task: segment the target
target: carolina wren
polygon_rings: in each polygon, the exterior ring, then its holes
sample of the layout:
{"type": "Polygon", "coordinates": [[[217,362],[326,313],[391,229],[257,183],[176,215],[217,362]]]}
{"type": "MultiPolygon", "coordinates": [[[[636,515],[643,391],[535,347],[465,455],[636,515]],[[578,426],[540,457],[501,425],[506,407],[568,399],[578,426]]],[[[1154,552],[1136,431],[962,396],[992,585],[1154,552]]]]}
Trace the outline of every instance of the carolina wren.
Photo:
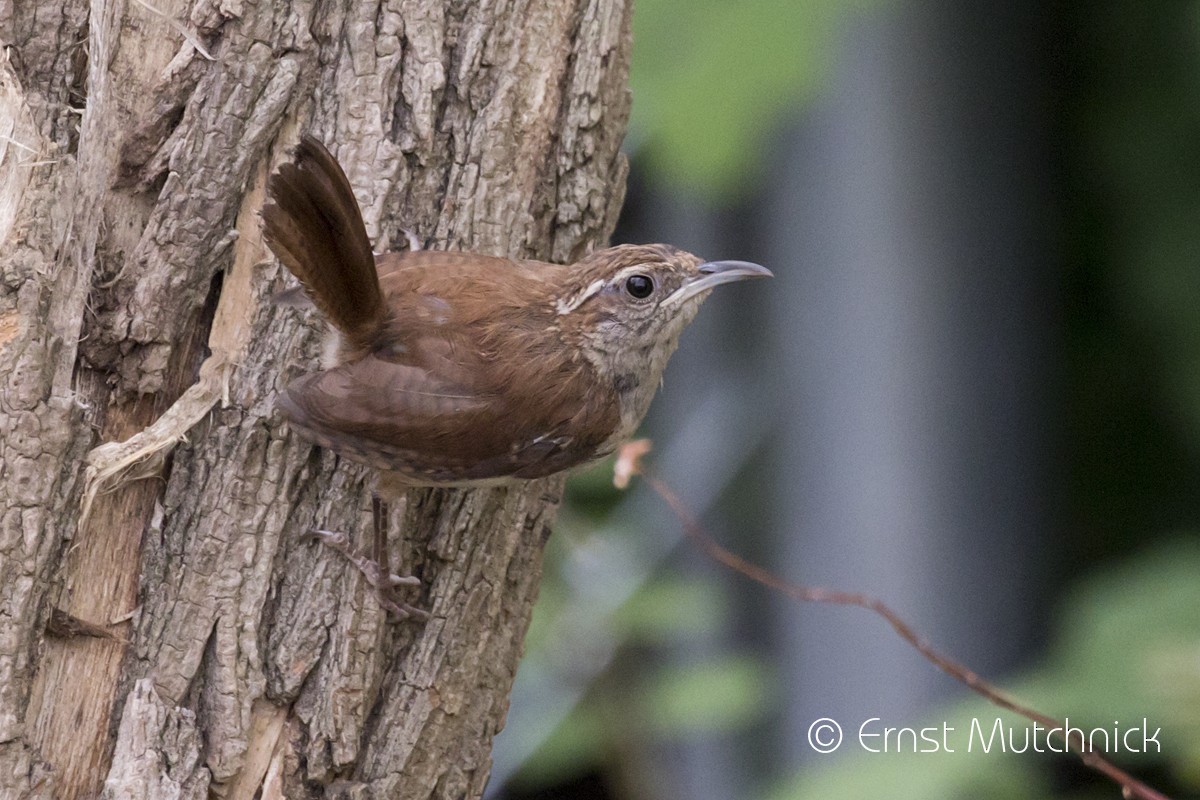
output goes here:
{"type": "Polygon", "coordinates": [[[468,486],[542,477],[605,457],[632,435],[645,414],[680,335],[715,285],[772,275],[759,265],[738,261],[707,261],[665,244],[623,245],[599,250],[570,266],[460,252],[422,251],[374,255],[351,186],[336,160],[317,140],[305,136],[291,161],[281,166],[267,181],[268,202],[262,213],[265,241],[336,330],[334,363],[294,381],[277,401],[294,430],[321,446],[382,471],[381,492],[392,495],[409,486],[468,486]]]}
{"type": "Polygon", "coordinates": [[[427,613],[394,599],[395,587],[420,581],[391,575],[387,565],[385,501],[412,486],[477,486],[542,477],[602,458],[631,436],[645,414],[680,335],[713,286],[772,273],[759,265],[736,261],[707,262],[668,245],[623,245],[598,251],[571,266],[458,252],[422,251],[374,255],[351,186],[336,160],[318,141],[306,135],[294,153],[267,181],[268,202],[262,213],[265,241],[334,328],[332,363],[293,382],[276,402],[295,431],[321,446],[382,471],[373,504],[373,559],[351,553],[343,533],[312,532],[347,555],[376,587],[381,604],[397,616],[427,618],[427,613]]]}

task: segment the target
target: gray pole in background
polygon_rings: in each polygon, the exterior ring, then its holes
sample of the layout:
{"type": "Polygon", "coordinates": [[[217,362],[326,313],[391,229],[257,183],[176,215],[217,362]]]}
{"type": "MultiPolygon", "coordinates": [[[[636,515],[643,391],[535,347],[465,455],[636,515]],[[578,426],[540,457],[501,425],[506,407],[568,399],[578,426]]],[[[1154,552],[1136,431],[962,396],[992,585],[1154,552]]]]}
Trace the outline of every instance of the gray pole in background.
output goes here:
{"type": "MultiPolygon", "coordinates": [[[[1036,3],[978,4],[900,3],[847,19],[827,91],[805,111],[769,170],[775,181],[763,206],[762,261],[776,271],[769,331],[776,339],[768,369],[778,370],[778,434],[773,469],[777,569],[794,581],[873,593],[898,610],[939,646],[990,677],[1030,654],[1040,628],[1038,601],[1051,530],[1047,511],[1053,492],[1048,465],[1055,297],[1048,197],[1048,136],[1040,46],[1046,27],[1036,3]]],[[[883,622],[862,610],[802,606],[777,597],[773,611],[780,640],[784,762],[795,766],[814,757],[805,737],[813,719],[833,716],[849,734],[870,717],[899,726],[919,722],[955,685],[901,642],[883,622]]]]}

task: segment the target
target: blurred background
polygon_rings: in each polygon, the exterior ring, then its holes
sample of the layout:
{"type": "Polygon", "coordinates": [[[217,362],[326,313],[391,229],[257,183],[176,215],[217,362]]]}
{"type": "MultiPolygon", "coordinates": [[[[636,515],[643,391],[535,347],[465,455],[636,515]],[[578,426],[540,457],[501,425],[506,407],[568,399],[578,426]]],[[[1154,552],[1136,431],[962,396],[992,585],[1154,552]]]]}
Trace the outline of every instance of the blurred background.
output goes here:
{"type": "MultiPolygon", "coordinates": [[[[1116,762],[1174,797],[1200,796],[1200,80],[1200,1],[1128,0],[981,3],[881,0],[637,0],[630,191],[617,241],[667,241],[710,257],[755,260],[775,270],[775,280],[719,289],[684,339],[643,432],[657,442],[650,463],[722,543],[792,581],[871,593],[887,601],[939,647],[1040,710],[1084,726],[1161,728],[1161,752],[1115,754],[1116,762]]],[[[864,753],[853,738],[860,724],[967,729],[972,718],[1024,727],[950,681],[865,610],[798,604],[713,564],[682,536],[679,520],[642,483],[618,494],[608,463],[574,479],[548,554],[546,577],[506,728],[496,741],[492,799],[781,800],[840,797],[1113,798],[1119,790],[1068,756],[1045,753],[864,753]],[[817,754],[806,735],[820,717],[836,719],[848,735],[836,754],[817,754]]]]}

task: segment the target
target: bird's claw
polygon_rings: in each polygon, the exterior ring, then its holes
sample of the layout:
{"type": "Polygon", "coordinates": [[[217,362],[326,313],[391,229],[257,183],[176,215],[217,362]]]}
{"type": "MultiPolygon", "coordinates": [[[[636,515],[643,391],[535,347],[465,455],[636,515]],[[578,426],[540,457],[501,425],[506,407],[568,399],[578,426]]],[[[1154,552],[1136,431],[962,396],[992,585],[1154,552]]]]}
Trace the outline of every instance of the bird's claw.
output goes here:
{"type": "Polygon", "coordinates": [[[411,619],[425,621],[430,618],[429,613],[399,600],[395,589],[401,586],[418,587],[422,585],[420,578],[413,576],[403,576],[388,572],[376,561],[356,553],[350,547],[345,533],[320,529],[312,529],[306,533],[304,538],[318,541],[341,554],[355,566],[374,589],[380,605],[398,620],[411,619]]]}

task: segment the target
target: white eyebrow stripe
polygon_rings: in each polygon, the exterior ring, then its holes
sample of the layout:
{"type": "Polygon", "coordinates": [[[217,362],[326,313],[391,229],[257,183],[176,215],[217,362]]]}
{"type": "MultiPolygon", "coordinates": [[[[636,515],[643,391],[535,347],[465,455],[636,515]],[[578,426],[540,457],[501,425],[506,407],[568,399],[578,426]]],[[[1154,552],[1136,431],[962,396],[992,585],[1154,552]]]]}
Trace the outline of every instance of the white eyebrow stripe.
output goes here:
{"type": "Polygon", "coordinates": [[[584,289],[573,296],[565,299],[561,299],[556,303],[557,315],[564,315],[576,309],[588,299],[603,289],[607,282],[605,279],[598,279],[590,284],[584,289]]]}
{"type": "Polygon", "coordinates": [[[630,276],[637,274],[645,274],[648,272],[646,264],[636,264],[631,266],[624,268],[617,273],[612,280],[613,284],[618,284],[630,276]]]}

